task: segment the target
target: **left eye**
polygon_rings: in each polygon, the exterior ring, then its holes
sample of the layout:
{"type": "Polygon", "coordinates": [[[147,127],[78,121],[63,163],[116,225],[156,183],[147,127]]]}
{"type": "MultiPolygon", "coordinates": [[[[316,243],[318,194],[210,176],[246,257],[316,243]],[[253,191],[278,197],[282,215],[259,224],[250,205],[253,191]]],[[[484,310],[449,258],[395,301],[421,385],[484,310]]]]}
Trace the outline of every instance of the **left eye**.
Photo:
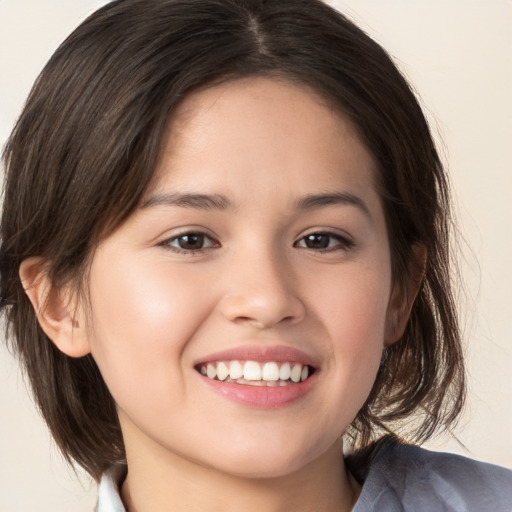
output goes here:
{"type": "Polygon", "coordinates": [[[203,233],[197,232],[187,232],[189,233],[184,233],[172,238],[165,242],[166,245],[179,251],[191,252],[217,246],[215,243],[210,237],[203,233]]]}
{"type": "Polygon", "coordinates": [[[329,233],[312,233],[305,236],[296,242],[294,246],[303,248],[321,250],[325,250],[339,248],[348,248],[353,244],[343,237],[329,233]]]}

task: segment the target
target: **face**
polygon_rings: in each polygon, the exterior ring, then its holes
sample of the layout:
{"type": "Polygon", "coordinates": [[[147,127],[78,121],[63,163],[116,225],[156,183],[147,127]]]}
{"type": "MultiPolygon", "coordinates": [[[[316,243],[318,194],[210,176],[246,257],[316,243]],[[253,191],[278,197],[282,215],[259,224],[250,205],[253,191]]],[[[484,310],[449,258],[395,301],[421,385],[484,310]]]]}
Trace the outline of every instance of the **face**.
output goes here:
{"type": "Polygon", "coordinates": [[[375,186],[376,169],[373,160],[349,122],[310,91],[283,81],[252,77],[194,93],[182,103],[171,122],[155,180],[140,207],[122,226],[98,245],[90,268],[89,347],[117,404],[128,453],[147,450],[159,457],[187,461],[237,475],[264,476],[283,475],[309,464],[339,445],[340,436],[356,415],[371,390],[385,344],[394,341],[390,321],[394,310],[388,242],[382,205],[375,186]]]}

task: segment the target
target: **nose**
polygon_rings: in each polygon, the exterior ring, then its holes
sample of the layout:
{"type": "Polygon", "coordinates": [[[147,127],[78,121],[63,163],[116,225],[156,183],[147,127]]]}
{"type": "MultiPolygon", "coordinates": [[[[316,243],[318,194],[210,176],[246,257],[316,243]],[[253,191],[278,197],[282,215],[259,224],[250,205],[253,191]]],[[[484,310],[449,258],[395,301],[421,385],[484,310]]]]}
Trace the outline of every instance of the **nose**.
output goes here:
{"type": "Polygon", "coordinates": [[[261,329],[270,328],[282,323],[293,324],[299,323],[304,317],[306,310],[303,302],[300,298],[298,282],[290,265],[272,251],[262,251],[259,255],[251,254],[249,258],[246,254],[239,254],[233,257],[228,271],[225,292],[221,305],[222,313],[229,321],[236,323],[243,323],[261,329]]]}

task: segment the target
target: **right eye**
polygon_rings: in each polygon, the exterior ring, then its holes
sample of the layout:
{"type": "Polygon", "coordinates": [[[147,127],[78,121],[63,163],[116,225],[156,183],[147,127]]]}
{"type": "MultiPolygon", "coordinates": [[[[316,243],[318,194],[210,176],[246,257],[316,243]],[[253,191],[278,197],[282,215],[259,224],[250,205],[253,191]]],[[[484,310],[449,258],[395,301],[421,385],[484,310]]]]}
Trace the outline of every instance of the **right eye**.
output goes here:
{"type": "Polygon", "coordinates": [[[161,245],[175,252],[192,254],[211,248],[220,246],[219,244],[206,234],[201,232],[187,232],[178,235],[166,240],[159,245],[161,245]]]}

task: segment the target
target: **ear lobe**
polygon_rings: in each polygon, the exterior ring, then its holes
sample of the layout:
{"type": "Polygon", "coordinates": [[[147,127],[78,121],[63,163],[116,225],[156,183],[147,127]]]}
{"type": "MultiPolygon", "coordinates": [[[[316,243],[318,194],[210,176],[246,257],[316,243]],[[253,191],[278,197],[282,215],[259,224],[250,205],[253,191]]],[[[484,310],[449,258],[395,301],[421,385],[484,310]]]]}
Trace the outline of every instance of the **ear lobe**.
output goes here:
{"type": "Polygon", "coordinates": [[[47,273],[48,261],[38,257],[31,257],[21,263],[19,271],[20,278],[25,291],[35,311],[39,323],[44,332],[61,351],[71,357],[81,357],[90,353],[90,348],[84,320],[78,320],[75,316],[78,310],[72,300],[72,295],[69,287],[59,288],[53,286],[47,273]]]}
{"type": "Polygon", "coordinates": [[[412,248],[414,256],[410,265],[410,269],[407,283],[402,286],[396,283],[393,288],[388,307],[385,330],[384,344],[386,347],[392,345],[402,337],[406,328],[414,302],[424,277],[427,260],[427,254],[426,247],[422,244],[415,244],[412,248]]]}

